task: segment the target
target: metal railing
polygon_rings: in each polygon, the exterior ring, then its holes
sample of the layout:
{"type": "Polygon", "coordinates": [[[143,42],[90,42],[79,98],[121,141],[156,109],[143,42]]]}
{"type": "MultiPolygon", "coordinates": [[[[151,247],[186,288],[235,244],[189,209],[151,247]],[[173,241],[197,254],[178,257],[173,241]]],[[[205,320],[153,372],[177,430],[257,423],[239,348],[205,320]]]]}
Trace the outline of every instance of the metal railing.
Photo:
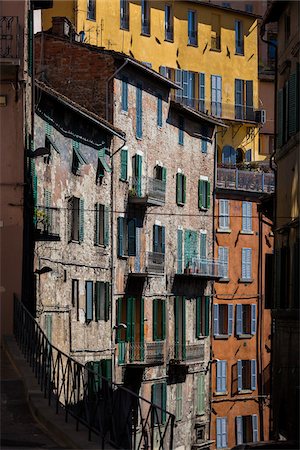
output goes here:
{"type": "Polygon", "coordinates": [[[138,449],[173,450],[174,415],[123,387],[111,382],[94,371],[78,362],[52,345],[34,318],[20,301],[14,296],[14,334],[17,342],[32,370],[49,405],[55,406],[57,415],[63,410],[66,422],[71,415],[76,421],[76,430],[80,423],[87,428],[89,440],[94,432],[99,438],[99,448],[104,449],[107,442],[115,448],[138,449]],[[163,416],[165,417],[164,424],[158,419],[163,416]]]}
{"type": "Polygon", "coordinates": [[[186,347],[186,360],[189,361],[203,361],[204,359],[204,342],[198,342],[200,343],[187,344],[186,347]]]}
{"type": "Polygon", "coordinates": [[[266,193],[271,193],[275,191],[275,184],[274,175],[275,174],[261,171],[241,170],[232,168],[217,168],[217,187],[220,188],[238,190],[266,193]]]}
{"type": "Polygon", "coordinates": [[[19,58],[19,50],[20,32],[18,20],[18,16],[0,16],[0,58],[16,59],[19,58]]]}
{"type": "Polygon", "coordinates": [[[146,364],[162,364],[165,360],[165,350],[166,346],[165,341],[156,341],[152,342],[146,342],[142,343],[138,342],[122,342],[118,343],[118,358],[119,364],[127,364],[131,363],[146,364]]]}
{"type": "Polygon", "coordinates": [[[186,275],[196,275],[206,277],[221,277],[224,271],[223,266],[223,262],[219,261],[219,259],[205,259],[197,256],[195,257],[191,257],[184,270],[185,271],[179,271],[179,264],[177,264],[177,274],[181,274],[183,273],[186,275]]]}
{"type": "Polygon", "coordinates": [[[158,274],[162,274],[164,273],[165,255],[165,254],[154,252],[147,252],[147,258],[146,262],[147,272],[149,273],[158,274]]]}
{"type": "Polygon", "coordinates": [[[152,201],[159,204],[164,204],[165,202],[166,186],[166,182],[162,180],[149,177],[143,176],[139,178],[134,177],[130,178],[129,183],[131,187],[129,191],[129,195],[131,199],[142,198],[146,198],[147,202],[151,202],[152,201]]]}
{"type": "Polygon", "coordinates": [[[37,206],[34,211],[34,222],[35,228],[36,238],[42,238],[40,239],[51,237],[59,237],[60,229],[60,209],[53,207],[37,206]]]}

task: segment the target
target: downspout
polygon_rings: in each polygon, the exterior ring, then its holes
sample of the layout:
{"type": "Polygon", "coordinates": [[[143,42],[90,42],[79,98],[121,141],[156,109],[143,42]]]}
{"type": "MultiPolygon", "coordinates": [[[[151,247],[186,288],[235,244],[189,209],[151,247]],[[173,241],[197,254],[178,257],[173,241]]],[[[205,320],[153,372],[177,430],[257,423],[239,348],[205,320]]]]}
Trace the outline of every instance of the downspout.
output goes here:
{"type": "Polygon", "coordinates": [[[259,212],[259,237],[258,260],[258,311],[257,322],[256,349],[256,357],[258,369],[258,373],[260,374],[258,381],[258,400],[259,406],[260,428],[260,440],[264,442],[264,410],[263,399],[260,397],[263,393],[263,387],[264,383],[263,376],[263,357],[262,353],[263,349],[262,347],[263,335],[263,304],[262,281],[262,264],[263,260],[262,237],[263,226],[262,221],[262,214],[263,213],[259,212]]]}

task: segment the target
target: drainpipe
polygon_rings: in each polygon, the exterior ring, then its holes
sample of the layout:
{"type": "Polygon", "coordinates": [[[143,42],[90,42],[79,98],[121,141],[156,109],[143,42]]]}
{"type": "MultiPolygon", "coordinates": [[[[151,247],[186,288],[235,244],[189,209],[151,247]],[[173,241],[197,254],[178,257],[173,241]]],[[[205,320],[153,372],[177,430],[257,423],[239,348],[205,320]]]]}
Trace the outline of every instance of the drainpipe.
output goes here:
{"type": "Polygon", "coordinates": [[[258,381],[258,402],[259,406],[260,428],[260,440],[264,442],[264,411],[263,398],[262,398],[264,381],[263,376],[263,345],[262,347],[263,339],[263,335],[264,330],[263,325],[263,304],[262,281],[262,277],[263,269],[262,265],[263,259],[262,236],[263,228],[262,218],[262,214],[263,213],[259,212],[259,237],[258,260],[258,308],[257,323],[256,346],[256,357],[259,376],[258,381]]]}

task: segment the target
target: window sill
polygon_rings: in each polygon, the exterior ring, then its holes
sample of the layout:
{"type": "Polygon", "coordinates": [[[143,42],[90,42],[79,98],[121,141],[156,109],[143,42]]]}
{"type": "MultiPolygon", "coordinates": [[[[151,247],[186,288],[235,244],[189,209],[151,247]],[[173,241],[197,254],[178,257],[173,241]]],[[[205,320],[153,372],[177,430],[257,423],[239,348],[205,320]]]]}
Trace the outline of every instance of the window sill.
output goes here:
{"type": "Polygon", "coordinates": [[[128,116],[128,110],[126,111],[127,110],[122,110],[121,108],[121,114],[128,116]]]}
{"type": "Polygon", "coordinates": [[[199,335],[201,336],[197,336],[198,341],[199,340],[203,340],[207,338],[209,336],[199,335]]]}
{"type": "Polygon", "coordinates": [[[201,207],[199,208],[201,212],[202,211],[207,212],[208,210],[208,208],[206,207],[201,207]]]}
{"type": "Polygon", "coordinates": [[[141,36],[150,37],[151,36],[150,32],[141,32],[140,34],[141,36]]]}
{"type": "Polygon", "coordinates": [[[254,231],[242,231],[244,230],[240,231],[240,234],[245,235],[254,235],[254,231]]]}
{"type": "Polygon", "coordinates": [[[214,392],[214,396],[223,396],[228,395],[228,391],[223,391],[225,392],[214,392]]]}
{"type": "Polygon", "coordinates": [[[118,255],[117,257],[120,259],[126,260],[130,257],[127,255],[118,255]]]}
{"type": "Polygon", "coordinates": [[[96,22],[96,18],[90,18],[88,16],[86,20],[93,21],[91,22],[96,22]]]}
{"type": "Polygon", "coordinates": [[[249,284],[253,283],[254,280],[252,279],[247,279],[239,278],[238,281],[240,283],[249,284]]]}
{"type": "Polygon", "coordinates": [[[250,339],[254,336],[251,334],[239,334],[241,335],[237,335],[235,336],[239,339],[250,339]]]}
{"type": "Polygon", "coordinates": [[[71,243],[79,244],[82,242],[78,240],[73,240],[73,239],[68,242],[71,243]]]}
{"type": "Polygon", "coordinates": [[[217,281],[220,283],[229,283],[230,282],[230,278],[225,277],[220,279],[217,281]]]}
{"type": "Polygon", "coordinates": [[[238,390],[238,394],[249,394],[253,392],[251,389],[243,389],[239,391],[238,390]]]}
{"type": "Polygon", "coordinates": [[[186,203],[177,202],[177,204],[176,202],[177,206],[183,207],[185,204],[186,203]]]}
{"type": "Polygon", "coordinates": [[[245,56],[244,53],[235,52],[235,55],[238,56],[245,56]]]}
{"type": "Polygon", "coordinates": [[[120,30],[125,31],[129,31],[129,25],[128,27],[122,26],[120,26],[120,30]]]}
{"type": "Polygon", "coordinates": [[[165,42],[174,43],[174,38],[170,39],[166,38],[164,40],[165,42]]]}
{"type": "Polygon", "coordinates": [[[198,48],[198,43],[188,43],[187,46],[198,48]]]}
{"type": "Polygon", "coordinates": [[[119,178],[119,181],[126,183],[129,183],[129,181],[130,180],[126,179],[119,178]]]}
{"type": "Polygon", "coordinates": [[[108,246],[104,245],[104,243],[99,243],[101,244],[94,243],[94,247],[106,248],[108,246]]]}
{"type": "Polygon", "coordinates": [[[224,229],[218,228],[217,231],[218,233],[222,233],[227,234],[231,233],[232,230],[230,229],[224,229]]]}
{"type": "Polygon", "coordinates": [[[217,335],[214,335],[214,339],[220,340],[224,340],[229,338],[230,336],[226,334],[221,334],[217,335]]]}
{"type": "Polygon", "coordinates": [[[210,51],[214,52],[221,53],[221,49],[218,49],[210,48],[210,51]]]}

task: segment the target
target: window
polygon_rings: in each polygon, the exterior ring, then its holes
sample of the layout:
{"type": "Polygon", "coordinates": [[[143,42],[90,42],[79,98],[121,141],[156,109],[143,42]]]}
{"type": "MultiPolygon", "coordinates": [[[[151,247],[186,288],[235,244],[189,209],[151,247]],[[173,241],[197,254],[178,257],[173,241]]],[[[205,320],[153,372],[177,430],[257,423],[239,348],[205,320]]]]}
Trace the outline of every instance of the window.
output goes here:
{"type": "Polygon", "coordinates": [[[128,110],[128,79],[127,77],[123,77],[122,79],[121,90],[121,110],[127,112],[128,110]]]}
{"type": "Polygon", "coordinates": [[[96,20],[96,0],[87,0],[87,19],[90,20],[96,20]]]}
{"type": "Polygon", "coordinates": [[[95,245],[101,245],[108,246],[109,242],[109,216],[108,207],[104,205],[97,203],[95,205],[95,239],[94,241],[95,245]]]}
{"type": "Polygon", "coordinates": [[[157,100],[157,125],[158,127],[162,127],[162,121],[163,123],[162,114],[162,96],[160,95],[158,95],[157,100]]]}
{"type": "Polygon", "coordinates": [[[136,219],[134,218],[127,220],[123,217],[118,217],[117,221],[118,227],[118,245],[117,249],[119,257],[126,256],[136,256],[136,219]]]}
{"type": "Polygon", "coordinates": [[[222,2],[222,6],[225,7],[230,8],[231,6],[232,5],[228,2],[222,2]]]}
{"type": "Polygon", "coordinates": [[[186,177],[185,175],[181,173],[177,173],[176,178],[176,201],[177,205],[184,205],[186,201],[186,177]]]}
{"type": "Polygon", "coordinates": [[[141,1],[142,15],[142,34],[146,35],[150,35],[150,14],[149,1],[147,0],[143,0],[141,1]]]}
{"type": "Polygon", "coordinates": [[[120,0],[120,28],[124,30],[129,30],[129,1],[127,0],[120,0]]]}
{"type": "Polygon", "coordinates": [[[177,385],[176,383],[176,409],[175,413],[176,419],[177,421],[182,419],[183,413],[183,401],[182,394],[183,388],[182,390],[183,385],[182,383],[178,383],[177,385]]]}
{"type": "Polygon", "coordinates": [[[239,445],[244,443],[257,442],[258,440],[258,419],[257,415],[249,415],[245,416],[236,416],[236,444],[239,445]]]}
{"type": "Polygon", "coordinates": [[[122,181],[127,181],[128,177],[128,150],[124,148],[123,148],[120,153],[121,164],[120,179],[122,181]]]}
{"type": "Polygon", "coordinates": [[[165,66],[160,66],[159,71],[160,74],[165,77],[169,79],[172,79],[172,69],[165,66]]]}
{"type": "Polygon", "coordinates": [[[205,112],[206,108],[205,107],[205,73],[199,73],[199,109],[201,112],[205,112]]]}
{"type": "Polygon", "coordinates": [[[252,160],[252,151],[253,150],[250,149],[246,150],[245,155],[245,162],[251,162],[252,160]]]}
{"type": "Polygon", "coordinates": [[[76,175],[80,175],[80,171],[81,165],[87,164],[86,160],[85,159],[82,155],[80,151],[80,146],[79,142],[75,141],[72,141],[72,149],[73,153],[72,164],[72,173],[76,175]]]}
{"type": "Polygon", "coordinates": [[[45,320],[45,332],[46,336],[50,343],[51,343],[52,339],[52,314],[45,314],[44,318],[45,320]]]}
{"type": "Polygon", "coordinates": [[[229,230],[230,226],[230,213],[229,215],[230,209],[230,204],[229,200],[224,199],[220,199],[219,202],[219,229],[222,230],[229,230]]]}
{"type": "Polygon", "coordinates": [[[245,335],[255,335],[256,331],[256,304],[236,304],[236,333],[238,336],[245,335]]]}
{"type": "Polygon", "coordinates": [[[138,84],[136,88],[136,137],[140,139],[142,138],[142,85],[140,84],[138,84]]]}
{"type": "Polygon", "coordinates": [[[188,13],[188,44],[191,45],[197,45],[197,30],[196,13],[195,11],[189,10],[188,13]]]}
{"type": "Polygon", "coordinates": [[[275,34],[268,33],[268,35],[267,39],[270,43],[268,45],[268,66],[272,69],[276,68],[275,67],[276,53],[277,39],[277,35],[275,34]]]}
{"type": "Polygon", "coordinates": [[[110,306],[110,287],[108,282],[104,282],[96,281],[95,284],[95,320],[98,321],[102,320],[107,321],[109,320],[110,306]]]}
{"type": "Polygon", "coordinates": [[[235,165],[236,163],[237,152],[236,151],[234,148],[228,145],[227,145],[223,147],[222,152],[222,163],[224,164],[235,165]]]}
{"type": "Polygon", "coordinates": [[[197,297],[196,300],[196,338],[202,337],[205,336],[209,336],[209,320],[210,302],[210,298],[209,296],[205,296],[203,297],[197,297]]]}
{"type": "Polygon", "coordinates": [[[227,417],[217,417],[216,420],[216,431],[217,439],[216,448],[219,449],[226,448],[228,447],[227,428],[227,417]]]}
{"type": "Polygon", "coordinates": [[[233,331],[233,304],[213,304],[214,316],[214,336],[227,336],[232,335],[233,331]]]}
{"type": "Polygon", "coordinates": [[[203,260],[201,261],[206,260],[207,256],[207,232],[205,231],[201,231],[200,234],[200,259],[203,260]]]}
{"type": "Polygon", "coordinates": [[[69,241],[82,242],[84,238],[84,200],[72,196],[68,203],[69,221],[69,241]]]}
{"type": "Polygon", "coordinates": [[[162,166],[158,165],[156,165],[154,169],[154,177],[156,180],[160,180],[166,182],[167,170],[167,169],[162,166]]]}
{"type": "Polygon", "coordinates": [[[86,363],[85,368],[86,366],[88,393],[89,397],[95,396],[102,388],[102,384],[107,382],[105,381],[111,382],[112,378],[112,359],[104,359],[100,361],[93,361],[86,363]]]}
{"type": "Polygon", "coordinates": [[[198,183],[198,205],[199,209],[201,209],[206,210],[210,208],[210,183],[208,180],[200,179],[198,183]]]}
{"type": "Polygon", "coordinates": [[[153,302],[153,339],[154,341],[158,341],[165,340],[166,336],[166,308],[165,301],[160,299],[154,299],[153,302]]]}
{"type": "Polygon", "coordinates": [[[297,99],[299,88],[299,64],[297,64],[297,71],[291,74],[289,78],[286,82],[284,87],[278,91],[277,96],[277,102],[278,106],[277,111],[277,118],[278,130],[276,142],[276,146],[280,147],[285,144],[288,140],[290,136],[294,135],[299,129],[299,103],[297,99]]]}
{"type": "Polygon", "coordinates": [[[250,202],[242,202],[242,232],[249,233],[253,232],[252,231],[252,203],[250,202]]]}
{"type": "Polygon", "coordinates": [[[160,424],[164,424],[166,420],[166,415],[167,391],[167,384],[165,383],[160,383],[156,384],[153,384],[151,390],[151,400],[153,404],[158,406],[162,409],[155,408],[154,406],[153,410],[152,415],[153,424],[155,425],[160,424]]]}
{"type": "Polygon", "coordinates": [[[212,14],[211,29],[211,49],[214,50],[221,50],[221,39],[220,41],[221,35],[220,18],[220,14],[212,14]]]}
{"type": "Polygon", "coordinates": [[[132,169],[133,179],[132,181],[133,195],[138,197],[142,197],[142,193],[143,189],[142,182],[143,176],[142,178],[143,164],[143,159],[142,155],[138,154],[135,154],[132,158],[132,169]]]}
{"type": "Polygon", "coordinates": [[[252,279],[252,249],[250,248],[242,248],[242,281],[251,281],[252,279]]]}
{"type": "Polygon", "coordinates": [[[253,95],[253,80],[247,80],[235,79],[235,118],[241,120],[245,119],[247,120],[254,121],[253,95]]]}
{"type": "Polygon", "coordinates": [[[165,252],[165,228],[164,226],[154,225],[153,228],[153,252],[155,253],[159,253],[164,254],[165,252]]]}
{"type": "Polygon", "coordinates": [[[238,360],[237,362],[238,380],[238,391],[251,390],[256,390],[256,360],[238,360]]]}
{"type": "Polygon", "coordinates": [[[222,78],[221,76],[211,75],[211,114],[218,117],[221,117],[222,113],[222,78]]]}
{"type": "Polygon", "coordinates": [[[72,279],[72,307],[76,308],[76,320],[79,321],[79,280],[77,279],[72,279]]]}
{"type": "Polygon", "coordinates": [[[86,281],[85,285],[86,303],[86,322],[88,322],[92,321],[94,316],[93,313],[94,313],[93,309],[93,282],[91,281],[86,281]]]}
{"type": "Polygon", "coordinates": [[[169,41],[173,41],[173,36],[174,38],[173,31],[173,17],[172,6],[168,4],[166,4],[165,7],[165,40],[169,41]]]}
{"type": "Polygon", "coordinates": [[[194,72],[179,69],[175,69],[175,83],[180,86],[183,90],[176,90],[175,95],[175,99],[180,102],[182,102],[186,105],[194,107],[195,105],[195,89],[196,73],[194,72]]]}
{"type": "Polygon", "coordinates": [[[227,361],[225,360],[218,360],[216,364],[216,392],[219,393],[226,393],[227,389],[227,361]]]}
{"type": "Polygon", "coordinates": [[[184,145],[184,118],[183,116],[179,116],[178,121],[179,119],[178,132],[178,144],[180,145],[184,145]]]}
{"type": "Polygon", "coordinates": [[[205,413],[205,377],[204,373],[200,373],[197,378],[197,414],[200,415],[205,413]]]}
{"type": "Polygon", "coordinates": [[[220,269],[219,273],[221,277],[225,279],[229,279],[229,251],[228,247],[219,247],[218,250],[218,255],[220,267],[220,269]]]}
{"type": "Polygon", "coordinates": [[[251,4],[246,4],[245,7],[245,11],[249,13],[253,13],[253,5],[251,4]]]}
{"type": "Polygon", "coordinates": [[[238,20],[235,20],[235,50],[236,54],[244,55],[244,42],[243,29],[242,22],[238,20]]]}

